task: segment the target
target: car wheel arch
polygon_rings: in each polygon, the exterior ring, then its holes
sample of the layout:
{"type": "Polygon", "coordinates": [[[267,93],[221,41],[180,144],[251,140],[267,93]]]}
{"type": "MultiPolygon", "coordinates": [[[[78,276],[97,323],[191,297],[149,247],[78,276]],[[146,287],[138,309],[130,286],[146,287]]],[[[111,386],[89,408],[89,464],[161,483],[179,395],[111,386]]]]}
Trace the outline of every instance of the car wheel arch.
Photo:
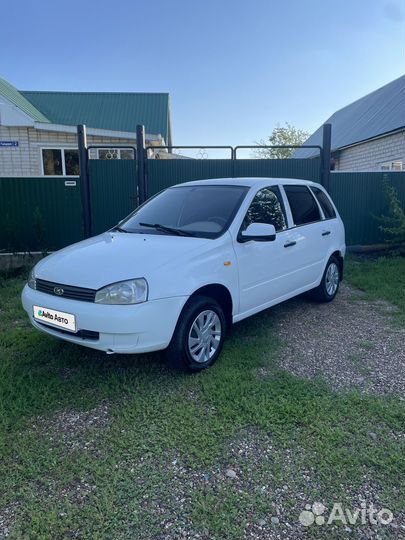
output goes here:
{"type": "Polygon", "coordinates": [[[197,296],[202,296],[214,299],[220,304],[224,312],[226,320],[226,325],[229,332],[230,327],[231,328],[233,320],[233,308],[234,304],[230,290],[224,285],[219,283],[218,283],[214,283],[210,284],[207,284],[196,289],[189,297],[186,303],[184,304],[183,309],[197,296]]]}
{"type": "Polygon", "coordinates": [[[344,258],[339,250],[337,250],[335,251],[329,255],[328,260],[329,261],[332,257],[336,257],[339,263],[340,277],[340,281],[344,280],[343,279],[344,262],[344,258]]]}

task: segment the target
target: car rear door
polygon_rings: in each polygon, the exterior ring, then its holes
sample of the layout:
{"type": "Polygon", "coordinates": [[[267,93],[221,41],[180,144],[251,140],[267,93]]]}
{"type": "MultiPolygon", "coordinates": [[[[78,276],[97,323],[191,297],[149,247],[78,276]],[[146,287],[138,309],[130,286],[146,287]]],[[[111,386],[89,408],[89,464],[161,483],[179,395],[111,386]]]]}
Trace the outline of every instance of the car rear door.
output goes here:
{"type": "Polygon", "coordinates": [[[327,193],[317,186],[311,186],[310,188],[314,195],[320,207],[323,214],[322,240],[327,249],[327,253],[331,253],[334,245],[339,245],[339,239],[341,235],[341,228],[339,225],[335,209],[327,193]]]}
{"type": "Polygon", "coordinates": [[[309,288],[318,284],[324,270],[325,260],[327,255],[328,247],[324,239],[323,233],[325,228],[320,208],[313,194],[307,185],[303,184],[284,184],[283,187],[287,203],[291,212],[291,217],[292,221],[291,226],[292,242],[288,249],[295,251],[296,255],[295,259],[298,273],[295,277],[295,286],[298,288],[309,288]]]}

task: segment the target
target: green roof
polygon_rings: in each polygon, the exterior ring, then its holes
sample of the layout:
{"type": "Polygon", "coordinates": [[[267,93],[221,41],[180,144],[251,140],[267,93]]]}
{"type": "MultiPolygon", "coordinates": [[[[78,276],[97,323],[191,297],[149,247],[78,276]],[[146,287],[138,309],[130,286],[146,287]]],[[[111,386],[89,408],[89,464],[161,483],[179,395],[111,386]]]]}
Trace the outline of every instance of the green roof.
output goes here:
{"type": "Polygon", "coordinates": [[[21,91],[20,93],[37,109],[45,115],[51,123],[66,125],[85,124],[87,127],[118,131],[136,132],[136,124],[143,124],[147,134],[160,134],[164,137],[166,144],[171,144],[171,129],[170,120],[169,97],[168,93],[118,93],[96,92],[60,92],[38,91],[21,91]]]}
{"type": "Polygon", "coordinates": [[[0,78],[0,95],[2,95],[9,101],[36,121],[41,122],[50,122],[43,113],[39,110],[25,97],[13,86],[5,80],[0,78]]]}

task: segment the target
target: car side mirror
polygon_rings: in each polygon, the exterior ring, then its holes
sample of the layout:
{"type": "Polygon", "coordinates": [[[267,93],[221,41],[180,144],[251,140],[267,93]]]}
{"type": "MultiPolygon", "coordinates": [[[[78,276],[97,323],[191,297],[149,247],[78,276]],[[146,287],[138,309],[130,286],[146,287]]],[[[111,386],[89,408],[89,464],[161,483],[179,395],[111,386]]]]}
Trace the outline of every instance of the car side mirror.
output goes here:
{"type": "Polygon", "coordinates": [[[253,241],[263,242],[270,241],[274,241],[276,237],[276,231],[274,225],[270,224],[262,223],[251,223],[246,229],[239,234],[238,241],[244,243],[244,242],[253,241]]]}

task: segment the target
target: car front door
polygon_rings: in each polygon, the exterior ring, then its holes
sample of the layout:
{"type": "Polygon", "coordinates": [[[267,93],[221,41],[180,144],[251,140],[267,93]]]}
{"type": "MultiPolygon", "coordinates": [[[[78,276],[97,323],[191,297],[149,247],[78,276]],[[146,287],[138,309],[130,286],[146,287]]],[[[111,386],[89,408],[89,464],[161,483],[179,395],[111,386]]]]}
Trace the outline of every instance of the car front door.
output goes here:
{"type": "Polygon", "coordinates": [[[255,241],[241,242],[236,239],[234,244],[238,265],[240,297],[240,316],[246,316],[263,309],[268,305],[275,303],[291,291],[291,285],[289,277],[295,270],[297,263],[295,250],[289,248],[294,242],[295,233],[288,229],[288,224],[282,196],[277,186],[270,186],[261,189],[256,193],[241,224],[239,233],[243,231],[252,223],[265,223],[274,225],[276,232],[276,238],[272,241],[255,241]]]}

